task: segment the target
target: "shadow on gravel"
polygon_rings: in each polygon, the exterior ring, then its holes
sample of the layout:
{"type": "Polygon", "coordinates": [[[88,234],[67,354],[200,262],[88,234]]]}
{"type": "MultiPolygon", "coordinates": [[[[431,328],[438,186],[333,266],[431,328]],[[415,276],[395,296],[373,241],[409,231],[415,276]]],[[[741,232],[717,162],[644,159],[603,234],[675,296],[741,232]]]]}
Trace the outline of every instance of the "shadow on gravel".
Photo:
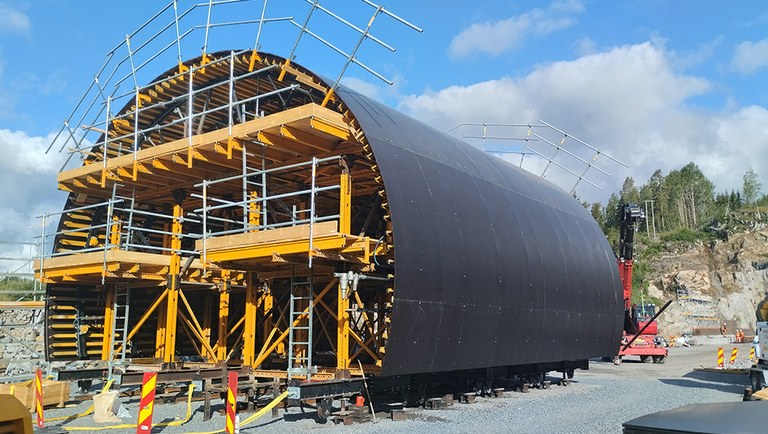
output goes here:
{"type": "Polygon", "coordinates": [[[699,388],[704,388],[716,390],[729,393],[742,394],[745,388],[749,383],[749,379],[746,375],[713,373],[698,371],[692,371],[677,379],[659,379],[663,383],[682,387],[699,388]]]}
{"type": "MultiPolygon", "coordinates": [[[[154,433],[163,433],[166,428],[170,428],[167,426],[155,426],[157,425],[153,426],[152,431],[154,433]]],[[[160,421],[154,422],[155,424],[164,423],[168,423],[172,422],[176,420],[175,418],[166,418],[160,421]]]]}
{"type": "Polygon", "coordinates": [[[270,421],[258,424],[259,425],[253,425],[241,428],[241,431],[244,430],[256,429],[269,426],[270,425],[280,422],[284,422],[286,420],[282,417],[278,418],[272,419],[270,421]]]}
{"type": "Polygon", "coordinates": [[[683,378],[690,378],[700,380],[702,381],[717,382],[725,384],[731,384],[735,385],[748,386],[750,381],[748,374],[733,374],[699,371],[691,371],[683,376],[683,378]]]}
{"type": "Polygon", "coordinates": [[[302,409],[302,412],[298,413],[286,413],[283,415],[283,419],[288,422],[290,422],[308,419],[318,421],[318,417],[316,411],[313,409],[302,409]]]}
{"type": "Polygon", "coordinates": [[[729,384],[723,384],[707,383],[693,380],[681,379],[659,379],[662,383],[681,387],[685,387],[701,389],[711,389],[727,393],[742,394],[744,387],[743,385],[729,384]]]}

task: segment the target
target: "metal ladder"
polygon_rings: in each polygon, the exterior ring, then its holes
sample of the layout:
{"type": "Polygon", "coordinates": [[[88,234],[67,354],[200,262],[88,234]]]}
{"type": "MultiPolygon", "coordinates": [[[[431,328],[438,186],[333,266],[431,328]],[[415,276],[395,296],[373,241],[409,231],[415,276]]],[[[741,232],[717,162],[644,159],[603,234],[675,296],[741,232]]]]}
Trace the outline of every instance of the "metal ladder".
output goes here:
{"type": "Polygon", "coordinates": [[[110,339],[109,374],[109,378],[113,378],[113,367],[125,365],[126,360],[127,348],[128,322],[130,310],[130,293],[131,291],[129,283],[118,283],[116,286],[113,304],[112,327],[112,332],[110,339]],[[121,351],[117,354],[117,345],[121,351]]]}
{"type": "Polygon", "coordinates": [[[296,278],[294,266],[291,270],[289,329],[288,380],[292,379],[293,375],[305,375],[307,380],[311,380],[311,374],[317,370],[312,364],[313,314],[313,271],[312,264],[315,215],[316,211],[315,206],[317,166],[317,158],[313,156],[311,167],[311,178],[309,220],[308,261],[308,276],[305,280],[296,278]],[[302,315],[304,310],[308,311],[307,316],[302,315]]]}
{"type": "Polygon", "coordinates": [[[289,381],[295,375],[305,376],[308,381],[315,370],[312,364],[313,308],[313,273],[310,267],[308,279],[298,279],[292,270],[291,276],[290,309],[289,322],[290,320],[289,335],[288,360],[289,364],[287,372],[289,381]],[[308,310],[307,315],[303,315],[304,310],[308,310]]]}

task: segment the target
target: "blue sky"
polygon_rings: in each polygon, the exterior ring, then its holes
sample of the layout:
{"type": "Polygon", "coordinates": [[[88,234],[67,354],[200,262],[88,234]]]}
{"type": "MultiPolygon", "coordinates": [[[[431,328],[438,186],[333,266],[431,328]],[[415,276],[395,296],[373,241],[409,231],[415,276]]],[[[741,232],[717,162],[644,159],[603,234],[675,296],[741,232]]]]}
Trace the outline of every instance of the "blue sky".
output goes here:
{"type": "MultiPolygon", "coordinates": [[[[583,185],[577,193],[588,200],[604,200],[629,175],[642,184],[655,169],[670,170],[694,161],[720,189],[740,189],[742,175],[751,164],[767,187],[768,93],[764,85],[768,71],[768,7],[761,1],[731,3],[707,1],[653,1],[561,0],[549,2],[495,0],[385,1],[385,7],[424,29],[420,34],[385,16],[377,18],[372,33],[398,49],[393,54],[367,41],[358,58],[397,83],[391,87],[353,66],[345,76],[346,84],[443,130],[462,122],[530,123],[542,118],[626,162],[628,169],[606,161],[605,167],[613,177],[595,177],[602,190],[583,185]]],[[[61,208],[64,196],[55,192],[55,176],[64,158],[58,154],[42,154],[112,49],[170,0],[122,2],[55,0],[0,1],[0,143],[0,183],[0,239],[25,239],[37,230],[31,216],[61,208]]],[[[336,77],[343,60],[305,35],[295,61],[326,76],[336,77]]],[[[256,26],[212,29],[209,50],[253,47],[256,26]]],[[[296,38],[297,30],[284,21],[266,25],[260,42],[263,50],[286,56],[296,38]]],[[[332,23],[326,15],[316,12],[309,27],[347,51],[354,45],[354,33],[332,23]]],[[[321,4],[360,26],[364,26],[374,9],[358,0],[321,0],[321,4]]],[[[263,0],[213,9],[212,22],[259,18],[263,0]]],[[[302,23],[310,6],[303,0],[271,0],[266,17],[292,17],[302,23]]],[[[175,51],[147,66],[138,79],[146,81],[175,65],[175,51]]],[[[203,31],[199,28],[184,42],[184,58],[200,55],[203,31]]],[[[206,7],[192,11],[182,26],[205,23],[206,7]]],[[[179,0],[179,8],[186,11],[195,1],[179,0]]]]}

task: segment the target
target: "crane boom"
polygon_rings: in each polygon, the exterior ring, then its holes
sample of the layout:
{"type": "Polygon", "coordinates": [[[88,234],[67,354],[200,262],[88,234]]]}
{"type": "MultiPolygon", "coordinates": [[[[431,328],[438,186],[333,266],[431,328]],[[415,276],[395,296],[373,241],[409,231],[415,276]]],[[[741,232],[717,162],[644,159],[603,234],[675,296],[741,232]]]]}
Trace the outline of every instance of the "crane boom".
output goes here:
{"type": "Polygon", "coordinates": [[[633,264],[634,258],[634,235],[636,230],[637,224],[645,220],[645,215],[642,209],[638,205],[626,203],[620,208],[620,223],[618,263],[619,273],[622,284],[625,314],[625,323],[624,328],[625,332],[635,334],[638,330],[637,323],[631,311],[632,279],[633,264]]]}

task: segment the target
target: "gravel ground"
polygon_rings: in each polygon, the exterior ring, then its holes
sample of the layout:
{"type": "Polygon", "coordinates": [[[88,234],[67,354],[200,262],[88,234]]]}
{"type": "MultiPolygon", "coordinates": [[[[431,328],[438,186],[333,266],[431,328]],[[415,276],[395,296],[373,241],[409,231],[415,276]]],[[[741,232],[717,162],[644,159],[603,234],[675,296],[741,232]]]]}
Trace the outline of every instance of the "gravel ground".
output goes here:
{"type": "MultiPolygon", "coordinates": [[[[643,415],[695,403],[739,401],[748,382],[746,375],[693,371],[699,367],[714,368],[717,348],[709,345],[689,348],[671,348],[667,363],[660,365],[627,360],[620,366],[598,361],[590,362],[590,371],[577,371],[573,382],[569,387],[554,386],[546,390],[533,390],[527,394],[507,392],[503,398],[478,398],[475,404],[456,404],[443,410],[407,409],[407,420],[396,422],[387,419],[384,413],[377,414],[378,422],[346,426],[316,423],[312,409],[303,413],[297,408],[292,408],[286,413],[281,410],[279,419],[273,419],[269,413],[241,429],[242,433],[253,432],[282,433],[292,431],[363,433],[433,432],[438,433],[505,432],[528,433],[620,433],[622,423],[643,415]]],[[[202,421],[202,402],[192,402],[193,418],[181,427],[155,427],[154,433],[181,433],[214,431],[224,428],[225,418],[216,413],[207,423],[202,421]]],[[[154,422],[178,420],[186,414],[186,403],[155,405],[154,422]]],[[[84,411],[91,403],[85,402],[75,407],[45,410],[46,417],[70,415],[84,411]]],[[[97,427],[90,416],[65,423],[54,422],[47,424],[52,427],[97,427]]],[[[135,423],[139,398],[122,400],[131,415],[123,423],[135,423]]],[[[741,345],[738,365],[747,366],[743,355],[749,353],[749,345],[741,345]]],[[[133,428],[106,431],[117,433],[135,433],[133,428]]],[[[242,413],[241,419],[249,415],[242,413]]]]}

